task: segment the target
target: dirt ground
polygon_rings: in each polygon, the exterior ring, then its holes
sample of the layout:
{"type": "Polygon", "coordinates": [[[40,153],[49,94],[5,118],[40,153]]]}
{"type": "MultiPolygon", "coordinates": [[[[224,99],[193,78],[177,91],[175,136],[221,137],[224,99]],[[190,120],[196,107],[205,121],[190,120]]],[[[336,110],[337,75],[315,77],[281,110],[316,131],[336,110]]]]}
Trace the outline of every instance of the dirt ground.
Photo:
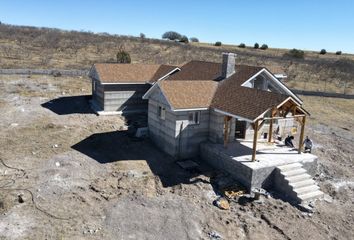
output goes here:
{"type": "Polygon", "coordinates": [[[327,99],[312,97],[304,97],[306,108],[312,113],[306,133],[313,138],[315,145],[314,153],[319,156],[319,165],[316,177],[322,190],[332,198],[315,202],[315,212],[310,214],[302,211],[279,199],[273,198],[262,198],[260,202],[231,202],[230,210],[222,210],[212,205],[218,194],[218,184],[227,177],[215,171],[198,159],[200,166],[197,171],[187,171],[182,169],[167,155],[158,150],[148,139],[140,140],[133,138],[126,128],[124,119],[118,116],[97,116],[91,112],[88,103],[91,83],[85,78],[79,78],[43,76],[0,76],[0,157],[2,161],[0,165],[0,239],[305,239],[353,239],[354,233],[354,145],[353,100],[327,99]]]}

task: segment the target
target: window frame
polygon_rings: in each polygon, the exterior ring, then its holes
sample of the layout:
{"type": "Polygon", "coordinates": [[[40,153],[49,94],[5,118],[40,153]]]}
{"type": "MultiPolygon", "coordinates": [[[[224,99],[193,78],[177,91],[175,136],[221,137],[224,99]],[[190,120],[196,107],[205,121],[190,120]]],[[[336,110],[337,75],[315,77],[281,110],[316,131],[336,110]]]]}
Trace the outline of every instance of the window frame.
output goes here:
{"type": "Polygon", "coordinates": [[[191,125],[198,125],[200,124],[201,112],[202,111],[195,111],[191,112],[188,112],[188,124],[191,125]],[[189,117],[192,116],[191,118],[189,117]]]}
{"type": "Polygon", "coordinates": [[[165,120],[166,116],[166,108],[161,105],[159,105],[158,108],[158,115],[159,119],[164,120],[165,120]]]}

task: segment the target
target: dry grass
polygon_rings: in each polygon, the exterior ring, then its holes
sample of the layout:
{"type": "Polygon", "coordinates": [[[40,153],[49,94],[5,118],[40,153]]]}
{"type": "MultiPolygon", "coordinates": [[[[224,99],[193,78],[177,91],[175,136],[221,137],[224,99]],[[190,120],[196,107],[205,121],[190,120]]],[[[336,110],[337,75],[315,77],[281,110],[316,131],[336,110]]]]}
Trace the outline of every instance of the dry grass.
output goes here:
{"type": "Polygon", "coordinates": [[[88,69],[94,62],[107,62],[115,60],[115,56],[121,45],[130,53],[133,63],[144,63],[171,64],[180,65],[191,60],[200,60],[220,62],[222,52],[234,52],[238,54],[238,63],[243,64],[265,66],[275,73],[286,73],[289,79],[287,83],[292,87],[300,89],[342,92],[346,85],[346,93],[354,95],[354,55],[345,54],[338,56],[331,53],[322,56],[315,52],[306,52],[305,59],[297,59],[283,56],[289,50],[272,48],[265,50],[246,48],[240,48],[234,45],[225,45],[217,47],[207,43],[193,43],[187,44],[155,39],[144,39],[136,37],[111,35],[101,35],[85,32],[70,32],[44,28],[18,27],[2,24],[0,28],[0,68],[51,68],[74,69],[88,69]]]}
{"type": "Polygon", "coordinates": [[[319,97],[301,96],[304,102],[304,107],[312,114],[309,119],[309,123],[312,125],[320,124],[331,127],[336,128],[340,128],[349,132],[354,136],[354,124],[353,120],[354,112],[354,100],[350,99],[330,98],[323,97],[319,97]]]}

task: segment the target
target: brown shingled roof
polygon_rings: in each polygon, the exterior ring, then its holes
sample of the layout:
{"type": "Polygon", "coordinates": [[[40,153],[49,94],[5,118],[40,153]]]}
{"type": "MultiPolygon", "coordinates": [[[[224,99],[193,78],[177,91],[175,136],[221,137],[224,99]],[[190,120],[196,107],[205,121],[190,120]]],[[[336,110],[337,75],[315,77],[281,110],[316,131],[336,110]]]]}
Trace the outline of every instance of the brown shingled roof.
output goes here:
{"type": "Polygon", "coordinates": [[[197,80],[169,81],[167,80],[159,82],[159,85],[169,102],[175,110],[176,109],[203,108],[208,108],[210,105],[215,91],[218,83],[213,81],[197,80]]]}
{"type": "MultiPolygon", "coordinates": [[[[173,75],[168,78],[170,80],[220,80],[221,72],[221,63],[210,62],[200,61],[190,61],[181,67],[181,71],[173,75]]],[[[240,85],[251,77],[258,72],[264,68],[260,67],[244,65],[235,65],[236,73],[230,77],[237,81],[240,85]]]]}
{"type": "Polygon", "coordinates": [[[176,68],[175,66],[150,64],[152,65],[144,64],[129,64],[107,63],[97,63],[99,64],[94,64],[94,68],[97,72],[99,79],[102,83],[118,83],[122,82],[127,83],[138,83],[153,82],[157,80],[171,71],[176,68]]]}
{"type": "Polygon", "coordinates": [[[278,105],[288,98],[289,96],[281,94],[250,88],[240,86],[234,82],[228,79],[220,84],[213,98],[212,102],[211,107],[221,110],[225,112],[251,120],[255,119],[269,109],[278,105]]]}

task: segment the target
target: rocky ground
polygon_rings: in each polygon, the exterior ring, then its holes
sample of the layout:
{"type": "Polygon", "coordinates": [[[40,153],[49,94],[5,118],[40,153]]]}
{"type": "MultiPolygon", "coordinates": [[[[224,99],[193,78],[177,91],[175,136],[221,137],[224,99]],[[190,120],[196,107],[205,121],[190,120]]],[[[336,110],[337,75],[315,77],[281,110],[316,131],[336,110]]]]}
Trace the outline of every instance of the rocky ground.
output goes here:
{"type": "Polygon", "coordinates": [[[43,76],[0,76],[0,157],[2,161],[0,165],[0,239],[307,239],[352,239],[354,232],[354,180],[353,111],[353,100],[347,100],[338,107],[336,99],[329,100],[323,105],[318,98],[305,98],[306,103],[313,114],[310,119],[307,134],[313,137],[316,147],[313,152],[319,156],[319,168],[316,177],[323,191],[331,197],[315,203],[315,213],[308,214],[275,197],[265,198],[252,202],[247,201],[231,202],[229,210],[221,210],[212,204],[217,197],[219,182],[227,177],[205,165],[198,159],[193,159],[201,164],[197,172],[184,170],[168,156],[160,151],[148,140],[140,140],[131,136],[125,125],[125,120],[117,116],[95,116],[88,106],[90,83],[88,79],[78,78],[43,76]],[[332,107],[330,119],[324,113],[311,109],[311,104],[332,107]]]}

